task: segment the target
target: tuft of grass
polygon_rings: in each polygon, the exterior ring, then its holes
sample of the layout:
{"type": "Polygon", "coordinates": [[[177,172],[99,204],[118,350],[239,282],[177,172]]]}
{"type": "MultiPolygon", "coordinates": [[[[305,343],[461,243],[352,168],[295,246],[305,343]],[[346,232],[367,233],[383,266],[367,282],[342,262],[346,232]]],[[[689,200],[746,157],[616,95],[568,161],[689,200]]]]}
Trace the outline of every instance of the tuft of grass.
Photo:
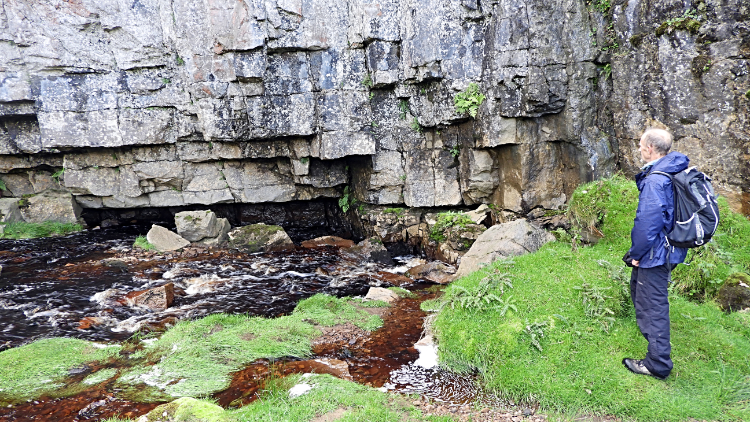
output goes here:
{"type": "Polygon", "coordinates": [[[405,398],[395,395],[384,393],[373,388],[346,381],[327,375],[304,376],[295,374],[282,379],[260,394],[261,398],[252,404],[236,410],[228,411],[231,417],[245,421],[306,421],[320,419],[322,415],[332,414],[336,411],[341,412],[335,420],[349,421],[394,422],[407,420],[416,421],[451,421],[448,417],[439,418],[423,416],[419,410],[412,407],[405,398]],[[298,397],[290,397],[288,390],[291,386],[303,383],[312,386],[310,391],[298,397]]]}
{"type": "Polygon", "coordinates": [[[62,236],[81,231],[83,228],[80,224],[68,223],[63,223],[49,221],[42,223],[34,223],[20,222],[8,223],[4,225],[4,231],[1,237],[11,239],[24,239],[57,236],[62,236]]]}
{"type": "Polygon", "coordinates": [[[156,250],[156,247],[147,240],[146,236],[140,235],[138,236],[137,236],[133,244],[133,246],[148,251],[156,250]]]}
{"type": "Polygon", "coordinates": [[[365,330],[370,331],[374,330],[383,325],[382,318],[359,310],[346,300],[336,298],[332,296],[318,294],[300,302],[295,309],[292,316],[303,320],[312,322],[317,325],[328,326],[332,326],[349,322],[365,330]]]}
{"type": "Polygon", "coordinates": [[[440,242],[445,241],[445,231],[453,227],[459,227],[463,228],[467,225],[474,223],[469,216],[461,212],[448,211],[438,214],[436,224],[431,228],[430,239],[440,242]]]}
{"type": "Polygon", "coordinates": [[[86,386],[76,386],[66,387],[65,382],[71,369],[78,368],[88,363],[105,361],[118,354],[120,346],[97,347],[91,342],[77,339],[61,338],[39,340],[23,346],[6,350],[0,353],[0,400],[2,404],[17,403],[37,397],[44,394],[53,397],[57,397],[81,390],[86,386]]]}
{"type": "MultiPolygon", "coordinates": [[[[750,314],[725,314],[713,303],[696,303],[670,291],[672,357],[676,367],[666,382],[630,373],[622,367],[621,360],[626,357],[643,357],[648,345],[637,328],[632,307],[625,298],[624,283],[629,274],[620,260],[629,247],[629,231],[632,226],[637,198],[635,184],[618,176],[580,186],[572,196],[570,215],[581,224],[593,224],[605,235],[597,244],[572,250],[570,244],[555,242],[546,245],[535,253],[516,257],[512,266],[500,261],[454,282],[451,287],[474,291],[491,271],[507,273],[512,280],[516,311],[503,314],[496,308],[442,307],[435,319],[434,331],[440,344],[439,354],[442,364],[457,370],[478,370],[485,386],[511,400],[537,402],[545,411],[599,413],[643,421],[672,420],[744,420],[750,415],[747,404],[748,381],[750,374],[750,314]]],[[[747,253],[746,242],[727,248],[727,252],[738,255],[747,253]]],[[[487,292],[502,295],[498,285],[487,292]]],[[[728,220],[744,218],[733,214],[728,220]]]]}

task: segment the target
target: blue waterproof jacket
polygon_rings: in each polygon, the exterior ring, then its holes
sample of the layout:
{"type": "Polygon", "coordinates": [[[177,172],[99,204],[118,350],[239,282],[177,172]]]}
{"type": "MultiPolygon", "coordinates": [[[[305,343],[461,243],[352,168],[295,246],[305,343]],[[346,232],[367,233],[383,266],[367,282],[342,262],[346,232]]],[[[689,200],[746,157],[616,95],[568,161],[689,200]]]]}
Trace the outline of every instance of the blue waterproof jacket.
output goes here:
{"type": "Polygon", "coordinates": [[[629,252],[632,259],[637,260],[641,268],[652,268],[662,265],[667,262],[667,255],[671,264],[678,264],[684,262],[688,249],[669,246],[666,237],[674,225],[674,199],[671,179],[664,175],[650,173],[654,171],[660,171],[672,174],[688,169],[689,160],[686,155],[676,152],[672,152],[657,161],[653,166],[636,175],[635,179],[640,195],[633,228],[631,232],[631,247],[629,252]]]}

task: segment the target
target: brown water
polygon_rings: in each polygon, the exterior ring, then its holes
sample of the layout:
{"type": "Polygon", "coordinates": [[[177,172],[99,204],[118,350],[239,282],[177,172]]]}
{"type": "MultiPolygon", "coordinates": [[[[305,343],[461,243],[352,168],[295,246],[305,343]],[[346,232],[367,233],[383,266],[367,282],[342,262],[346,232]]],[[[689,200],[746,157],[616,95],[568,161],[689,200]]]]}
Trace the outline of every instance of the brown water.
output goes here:
{"type": "MultiPolygon", "coordinates": [[[[0,264],[4,266],[0,280],[0,348],[14,347],[39,338],[58,336],[74,337],[97,341],[122,341],[138,330],[159,330],[178,320],[198,318],[215,312],[240,313],[273,317],[290,313],[298,301],[318,293],[346,296],[364,295],[371,286],[388,286],[390,266],[346,261],[340,257],[336,248],[307,249],[269,254],[244,254],[225,251],[174,255],[142,256],[130,249],[134,238],[148,230],[143,226],[131,226],[80,233],[62,238],[24,241],[0,241],[0,264]],[[176,287],[175,303],[168,310],[154,312],[129,306],[122,299],[129,292],[151,288],[171,281],[176,287]],[[81,322],[94,317],[98,323],[89,327],[81,322]]],[[[420,339],[425,314],[419,309],[420,302],[435,296],[422,284],[403,285],[416,293],[416,298],[403,299],[383,315],[384,326],[370,335],[331,340],[315,346],[313,360],[259,361],[236,373],[229,389],[214,396],[222,406],[242,406],[254,401],[266,378],[306,372],[328,373],[385,390],[416,393],[450,404],[463,404],[482,398],[472,377],[457,376],[436,368],[426,368],[414,364],[420,353],[413,345],[420,339]],[[343,362],[349,370],[332,369],[318,360],[343,362]]],[[[157,405],[128,402],[120,398],[112,380],[69,398],[44,398],[0,410],[0,420],[29,421],[93,421],[113,416],[132,417],[144,414],[157,405]]],[[[94,371],[92,367],[70,378],[74,381],[94,371]]]]}

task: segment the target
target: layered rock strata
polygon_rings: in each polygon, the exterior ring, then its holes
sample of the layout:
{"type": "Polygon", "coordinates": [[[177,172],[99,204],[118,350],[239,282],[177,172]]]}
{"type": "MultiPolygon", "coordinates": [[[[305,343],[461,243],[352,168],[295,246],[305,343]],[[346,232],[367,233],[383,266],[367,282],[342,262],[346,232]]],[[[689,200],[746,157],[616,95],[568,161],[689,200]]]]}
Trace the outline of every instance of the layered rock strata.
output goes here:
{"type": "Polygon", "coordinates": [[[747,6],[741,2],[656,0],[613,1],[607,9],[579,0],[389,0],[373,3],[356,0],[204,0],[180,3],[165,0],[49,1],[6,0],[0,10],[0,178],[6,188],[1,195],[17,197],[52,187],[69,189],[83,208],[125,208],[168,207],[198,204],[283,202],[340,196],[348,184],[360,202],[423,207],[489,204],[523,214],[535,208],[555,209],[565,204],[576,184],[615,172],[619,160],[626,171],[633,172],[636,138],[646,124],[665,124],[678,136],[677,146],[691,153],[739,209],[748,196],[747,99],[740,94],[747,90],[747,6]],[[697,33],[678,28],[655,35],[660,24],[702,4],[705,23],[697,33]],[[455,111],[454,96],[476,82],[486,97],[475,119],[455,111]],[[694,60],[711,62],[692,73],[694,60]]]}

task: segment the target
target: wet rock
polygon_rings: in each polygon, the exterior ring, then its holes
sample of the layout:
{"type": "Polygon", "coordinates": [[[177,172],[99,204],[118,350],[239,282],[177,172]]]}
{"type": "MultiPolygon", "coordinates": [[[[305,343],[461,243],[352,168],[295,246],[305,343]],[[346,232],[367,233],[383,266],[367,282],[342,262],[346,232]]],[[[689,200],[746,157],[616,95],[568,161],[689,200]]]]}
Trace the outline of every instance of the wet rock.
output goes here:
{"type": "Polygon", "coordinates": [[[336,236],[323,236],[311,240],[303,241],[301,244],[302,247],[307,248],[313,248],[323,246],[333,246],[341,248],[349,248],[355,245],[353,241],[348,239],[344,239],[336,236]]]}
{"type": "Polygon", "coordinates": [[[413,280],[410,278],[402,275],[389,272],[385,271],[380,271],[372,275],[372,277],[382,282],[391,284],[395,286],[400,286],[413,283],[413,280]]]}
{"type": "Polygon", "coordinates": [[[229,421],[229,418],[222,407],[214,404],[188,397],[182,397],[172,402],[157,407],[147,414],[140,417],[136,422],[151,422],[155,421],[168,422],[186,421],[205,422],[220,422],[229,421]]]}
{"type": "Polygon", "coordinates": [[[364,262],[377,262],[385,264],[392,264],[392,257],[380,240],[376,238],[365,239],[365,240],[350,248],[344,249],[341,250],[341,256],[350,260],[364,262]]]}
{"type": "Polygon", "coordinates": [[[155,311],[165,310],[172,305],[174,298],[174,287],[173,283],[166,283],[168,284],[141,292],[132,298],[132,302],[135,306],[142,307],[155,311]]]}
{"type": "Polygon", "coordinates": [[[156,225],[152,225],[152,227],[147,234],[147,239],[151,244],[155,246],[157,250],[161,252],[174,251],[188,246],[190,242],[173,232],[161,226],[156,225]]]}
{"type": "Polygon", "coordinates": [[[102,265],[125,272],[129,271],[128,270],[128,265],[123,259],[117,258],[108,258],[100,261],[102,265]]]}
{"type": "Polygon", "coordinates": [[[532,225],[525,218],[494,226],[487,230],[476,240],[471,248],[462,258],[456,277],[461,277],[479,269],[482,265],[490,263],[499,258],[521,255],[538,250],[544,244],[555,240],[553,235],[532,225]]]}
{"type": "Polygon", "coordinates": [[[76,224],[80,221],[81,208],[70,193],[52,190],[48,190],[38,194],[24,198],[21,212],[25,221],[32,223],[42,223],[48,221],[76,224]]]}
{"type": "Polygon", "coordinates": [[[78,329],[83,330],[87,330],[95,326],[101,325],[105,322],[104,318],[98,317],[85,317],[79,321],[78,329]]]}
{"type": "Polygon", "coordinates": [[[249,253],[260,252],[272,252],[286,250],[295,248],[294,244],[282,227],[274,225],[257,224],[253,224],[236,228],[228,233],[230,247],[249,253]]]}
{"type": "Polygon", "coordinates": [[[388,303],[392,303],[398,300],[399,298],[398,294],[386,288],[376,287],[371,287],[364,299],[376,301],[375,300],[383,301],[388,303]]]}
{"type": "Polygon", "coordinates": [[[716,299],[721,309],[726,312],[733,312],[745,309],[750,308],[750,275],[743,273],[734,273],[727,278],[722,286],[719,290],[716,299]]]}
{"type": "Polygon", "coordinates": [[[410,269],[404,274],[414,279],[425,279],[440,284],[449,284],[454,278],[456,271],[455,267],[443,263],[438,261],[434,261],[426,264],[417,266],[410,269]]]}

